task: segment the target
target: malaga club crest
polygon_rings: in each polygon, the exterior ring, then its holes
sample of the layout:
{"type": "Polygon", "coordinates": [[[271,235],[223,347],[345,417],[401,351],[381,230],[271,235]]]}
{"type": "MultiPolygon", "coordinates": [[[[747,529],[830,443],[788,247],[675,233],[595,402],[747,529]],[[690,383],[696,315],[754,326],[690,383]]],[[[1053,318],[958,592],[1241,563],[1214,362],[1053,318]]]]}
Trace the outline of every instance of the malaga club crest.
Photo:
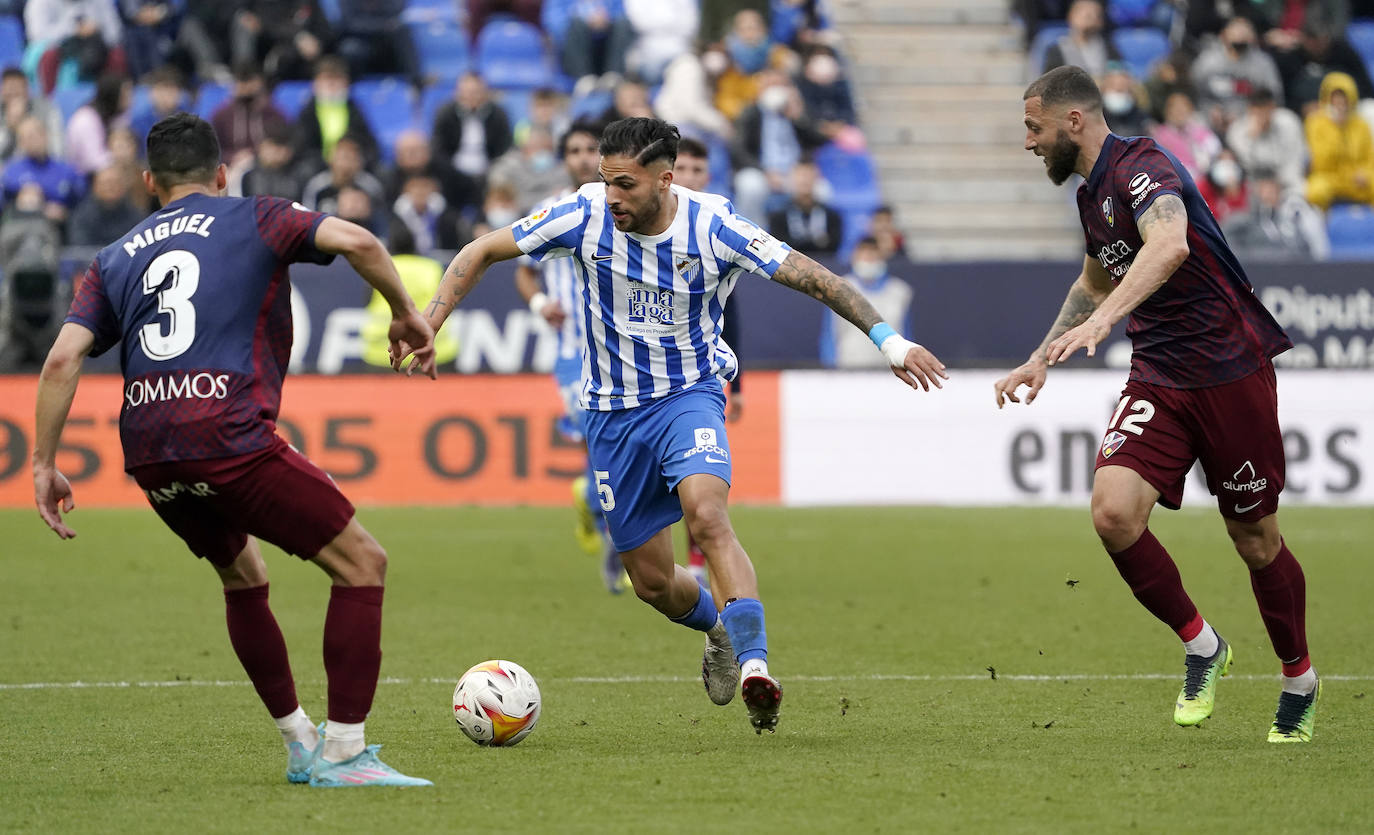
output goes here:
{"type": "Polygon", "coordinates": [[[1102,447],[1102,453],[1104,458],[1110,458],[1124,443],[1127,439],[1127,436],[1117,431],[1112,431],[1105,437],[1102,447]]]}

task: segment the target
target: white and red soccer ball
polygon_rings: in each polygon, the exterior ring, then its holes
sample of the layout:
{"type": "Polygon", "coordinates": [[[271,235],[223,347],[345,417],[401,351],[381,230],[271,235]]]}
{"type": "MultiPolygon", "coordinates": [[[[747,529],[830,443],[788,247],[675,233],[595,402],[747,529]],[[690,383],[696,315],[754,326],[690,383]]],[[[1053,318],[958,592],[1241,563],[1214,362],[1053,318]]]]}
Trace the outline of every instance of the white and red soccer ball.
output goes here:
{"type": "Polygon", "coordinates": [[[479,745],[496,747],[515,745],[531,733],[538,721],[541,709],[540,691],[533,677],[520,665],[504,660],[489,660],[473,666],[460,678],[453,695],[454,718],[465,735],[479,745]]]}

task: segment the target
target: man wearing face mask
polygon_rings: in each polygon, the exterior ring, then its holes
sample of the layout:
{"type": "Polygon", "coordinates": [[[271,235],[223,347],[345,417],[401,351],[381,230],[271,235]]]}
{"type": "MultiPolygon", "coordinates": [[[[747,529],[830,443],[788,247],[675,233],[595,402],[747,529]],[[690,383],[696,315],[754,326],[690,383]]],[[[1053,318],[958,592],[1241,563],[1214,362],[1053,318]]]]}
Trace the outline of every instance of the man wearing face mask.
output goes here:
{"type": "Polygon", "coordinates": [[[1104,35],[1105,17],[1102,3],[1097,0],[1075,0],[1069,7],[1066,21],[1070,30],[1047,50],[1043,68],[1044,72],[1063,65],[1081,66],[1094,76],[1100,76],[1105,73],[1109,62],[1122,60],[1112,41],[1104,35]]]}
{"type": "Polygon", "coordinates": [[[225,160],[234,166],[253,154],[254,150],[261,141],[271,134],[287,128],[288,120],[275,105],[267,92],[263,75],[257,64],[250,62],[235,65],[233,96],[214,111],[210,122],[221,142],[221,149],[225,160]]]}
{"type": "MultiPolygon", "coordinates": [[[[896,323],[904,331],[909,329],[912,288],[902,279],[891,275],[875,238],[865,236],[856,246],[851,259],[851,268],[846,278],[886,321],[896,323]]],[[[872,345],[861,333],[850,335],[854,328],[844,326],[846,322],[831,311],[822,321],[820,356],[822,364],[831,368],[856,369],[881,369],[887,365],[881,356],[873,357],[872,345]]]]}
{"type": "Polygon", "coordinates": [[[1135,81],[1121,64],[1112,64],[1101,85],[1104,116],[1113,133],[1122,136],[1137,136],[1148,135],[1150,128],[1150,119],[1140,106],[1135,94],[1135,81]]]}
{"type": "Polygon", "coordinates": [[[311,168],[311,173],[317,172],[333,155],[336,143],[347,134],[356,140],[363,157],[364,165],[370,168],[379,157],[377,140],[365,116],[349,94],[349,73],[347,65],[341,58],[326,56],[317,63],[312,87],[312,96],[301,110],[296,123],[297,148],[295,156],[298,164],[311,168]]]}
{"type": "Polygon", "coordinates": [[[1226,135],[1226,143],[1234,152],[1242,167],[1249,172],[1265,167],[1274,171],[1285,192],[1302,193],[1307,154],[1301,119],[1289,109],[1278,107],[1274,91],[1261,87],[1250,94],[1245,115],[1234,122],[1226,135]]]}
{"type": "Polygon", "coordinates": [[[1218,39],[1205,48],[1193,64],[1191,78],[1198,92],[1200,106],[1212,124],[1223,130],[1244,111],[1246,100],[1251,92],[1261,87],[1276,91],[1281,105],[1282,81],[1274,60],[1258,47],[1255,27],[1247,18],[1237,16],[1228,22],[1218,39]]]}
{"type": "Polygon", "coordinates": [[[1249,208],[1249,193],[1243,170],[1232,151],[1224,148],[1207,171],[1207,176],[1198,182],[1199,190],[1218,223],[1223,224],[1233,216],[1244,213],[1249,208]]]}
{"type": "Polygon", "coordinates": [[[1374,142],[1369,125],[1353,110],[1357,94],[1354,79],[1345,73],[1329,73],[1323,81],[1320,90],[1320,107],[1307,116],[1305,125],[1306,135],[1312,158],[1307,184],[1307,200],[1324,211],[1336,200],[1374,204],[1374,142]]]}
{"type": "Polygon", "coordinates": [[[567,174],[558,163],[552,136],[546,128],[537,127],[530,130],[523,146],[509,151],[493,164],[489,173],[489,182],[507,184],[515,190],[517,204],[521,212],[529,211],[538,202],[567,185],[567,174]]]}
{"type": "Polygon", "coordinates": [[[738,120],[735,142],[732,148],[732,160],[736,168],[735,192],[737,208],[746,216],[765,217],[770,195],[783,193],[789,172],[806,155],[827,142],[828,138],[807,114],[801,96],[783,74],[771,71],[761,78],[762,91],[756,104],[746,109],[738,120]]]}
{"type": "Polygon", "coordinates": [[[796,83],[808,113],[819,122],[840,125],[856,125],[857,119],[848,83],[843,77],[841,65],[832,48],[822,45],[817,45],[810,48],[804,59],[803,70],[796,83]]]}

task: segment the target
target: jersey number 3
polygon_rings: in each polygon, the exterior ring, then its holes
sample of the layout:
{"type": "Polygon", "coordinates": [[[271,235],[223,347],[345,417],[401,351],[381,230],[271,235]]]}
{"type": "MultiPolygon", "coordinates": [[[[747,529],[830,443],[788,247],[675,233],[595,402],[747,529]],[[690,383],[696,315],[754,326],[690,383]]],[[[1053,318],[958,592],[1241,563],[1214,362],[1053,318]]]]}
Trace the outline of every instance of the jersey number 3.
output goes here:
{"type": "Polygon", "coordinates": [[[198,260],[193,253],[183,250],[175,250],[161,254],[150,263],[142,278],[144,295],[156,294],[158,299],[158,312],[168,317],[165,322],[155,321],[143,326],[139,334],[141,346],[147,356],[156,361],[166,361],[181,355],[190,348],[195,338],[196,312],[190,300],[198,288],[200,268],[198,260]]]}

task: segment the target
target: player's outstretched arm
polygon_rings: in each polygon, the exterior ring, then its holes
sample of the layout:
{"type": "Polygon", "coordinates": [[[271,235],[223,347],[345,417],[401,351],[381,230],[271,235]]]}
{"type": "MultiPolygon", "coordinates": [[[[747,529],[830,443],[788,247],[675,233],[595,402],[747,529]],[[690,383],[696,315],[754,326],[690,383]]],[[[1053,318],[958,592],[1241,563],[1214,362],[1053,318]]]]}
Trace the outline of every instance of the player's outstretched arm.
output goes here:
{"type": "Polygon", "coordinates": [[[525,262],[517,263],[515,274],[515,286],[532,313],[543,318],[554,328],[561,327],[568,314],[557,301],[552,299],[543,292],[541,278],[538,271],[525,262]]]}
{"type": "Polygon", "coordinates": [[[431,379],[437,376],[434,349],[434,331],[419,312],[401,280],[389,253],[377,237],[361,226],[335,217],[325,217],[316,229],[315,246],[324,252],[343,255],[363,279],[380,293],[390,306],[393,316],[388,333],[392,355],[404,344],[417,359],[411,370],[417,367],[431,379]]]}
{"type": "Polygon", "coordinates": [[[1110,276],[1100,263],[1086,255],[1083,270],[1071,287],[1056,319],[1046,336],[1024,364],[996,382],[994,386],[998,409],[1008,402],[1022,402],[1016,392],[1021,385],[1029,386],[1024,403],[1032,403],[1045,383],[1048,365],[1047,354],[1050,346],[1064,334],[1088,321],[1112,292],[1113,288],[1110,276]]]}
{"type": "Polygon", "coordinates": [[[1187,241],[1188,221],[1185,205],[1176,194],[1162,194],[1136,221],[1143,243],[1128,271],[1114,291],[1084,323],[1062,335],[1048,346],[1047,359],[1049,366],[1067,358],[1080,348],[1085,348],[1088,356],[1094,356],[1096,346],[1107,336],[1111,328],[1159,289],[1187,259],[1190,249],[1187,241]]]}
{"type": "Polygon", "coordinates": [[[874,308],[851,283],[810,258],[796,251],[791,251],[772,276],[773,280],[818,299],[836,313],[869,335],[887,359],[894,374],[910,387],[928,391],[931,384],[942,389],[941,379],[948,379],[944,364],[924,347],[905,339],[886,323],[874,308]]]}
{"type": "Polygon", "coordinates": [[[41,371],[36,398],[35,441],[32,462],[36,506],[43,520],[62,539],[71,539],[77,534],[65,524],[61,514],[71,512],[75,506],[71,487],[67,479],[56,469],[55,458],[62,431],[78,385],[82,363],[94,346],[94,334],[87,327],[67,322],[62,327],[41,371]]]}

